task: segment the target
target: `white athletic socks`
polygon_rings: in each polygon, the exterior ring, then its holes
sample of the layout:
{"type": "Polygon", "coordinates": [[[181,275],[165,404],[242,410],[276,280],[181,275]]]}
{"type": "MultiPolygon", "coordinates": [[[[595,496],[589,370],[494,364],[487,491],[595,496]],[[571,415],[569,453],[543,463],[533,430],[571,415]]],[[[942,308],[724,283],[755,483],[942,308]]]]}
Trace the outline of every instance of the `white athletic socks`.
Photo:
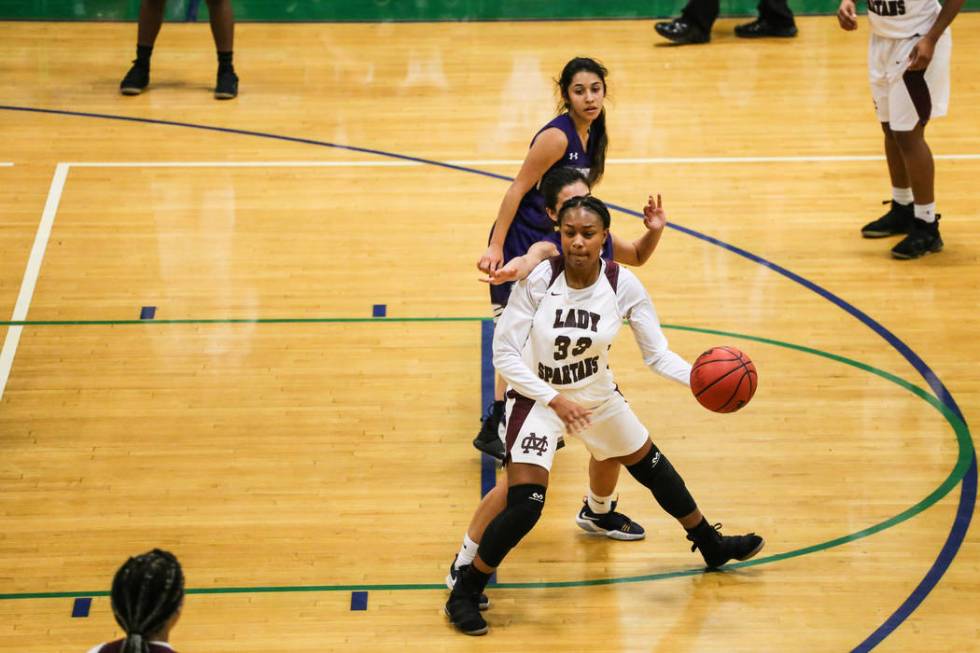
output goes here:
{"type": "Polygon", "coordinates": [[[470,537],[466,534],[454,564],[455,568],[459,569],[460,567],[471,564],[475,558],[479,547],[478,543],[472,541],[470,537]]]}
{"type": "Polygon", "coordinates": [[[599,496],[593,493],[590,488],[586,499],[590,511],[597,514],[605,514],[610,512],[612,508],[612,503],[615,499],[615,495],[611,495],[606,497],[599,496]]]}
{"type": "Polygon", "coordinates": [[[922,220],[928,223],[932,223],[936,221],[935,204],[934,202],[926,205],[914,204],[914,215],[916,219],[922,220]]]}
{"type": "Polygon", "coordinates": [[[900,188],[892,187],[892,198],[896,203],[904,205],[912,204],[914,200],[913,194],[911,188],[900,188]]]}

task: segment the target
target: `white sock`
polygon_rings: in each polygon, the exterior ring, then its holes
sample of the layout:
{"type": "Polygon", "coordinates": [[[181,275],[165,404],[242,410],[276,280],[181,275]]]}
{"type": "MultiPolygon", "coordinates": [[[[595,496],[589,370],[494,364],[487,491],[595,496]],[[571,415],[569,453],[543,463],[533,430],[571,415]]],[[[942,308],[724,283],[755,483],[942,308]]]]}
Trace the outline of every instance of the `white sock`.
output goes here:
{"type": "Polygon", "coordinates": [[[914,204],[914,215],[916,219],[920,219],[928,223],[934,223],[936,218],[935,207],[935,202],[926,205],[914,204]]]}
{"type": "Polygon", "coordinates": [[[590,511],[596,514],[605,514],[610,512],[612,507],[612,503],[616,496],[615,494],[604,497],[594,494],[590,488],[587,497],[587,501],[590,511]]]}
{"type": "Polygon", "coordinates": [[[892,187],[892,199],[899,204],[905,205],[912,204],[914,200],[911,188],[900,188],[892,187]]]}
{"type": "Polygon", "coordinates": [[[478,547],[478,543],[473,542],[470,537],[466,534],[453,566],[457,569],[463,566],[471,564],[477,555],[478,547]]]}

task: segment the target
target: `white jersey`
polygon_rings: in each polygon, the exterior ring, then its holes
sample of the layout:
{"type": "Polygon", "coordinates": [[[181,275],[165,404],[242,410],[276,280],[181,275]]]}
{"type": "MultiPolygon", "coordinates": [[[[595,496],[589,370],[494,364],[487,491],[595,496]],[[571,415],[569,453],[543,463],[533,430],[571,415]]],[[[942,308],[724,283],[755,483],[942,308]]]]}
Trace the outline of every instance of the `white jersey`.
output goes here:
{"type": "Polygon", "coordinates": [[[608,365],[608,352],[625,319],[629,322],[646,364],[656,373],[685,385],[689,385],[691,365],[669,349],[654,307],[643,286],[633,273],[613,262],[601,261],[601,270],[597,281],[587,288],[575,289],[568,286],[560,256],[538,264],[527,278],[514,287],[508,305],[496,327],[493,347],[495,368],[517,392],[546,406],[558,393],[588,409],[598,406],[616,392],[616,385],[608,365]]]}
{"type": "Polygon", "coordinates": [[[868,0],[868,17],[872,32],[880,36],[895,39],[902,39],[924,36],[932,27],[941,10],[941,6],[938,0],[868,0]]]}

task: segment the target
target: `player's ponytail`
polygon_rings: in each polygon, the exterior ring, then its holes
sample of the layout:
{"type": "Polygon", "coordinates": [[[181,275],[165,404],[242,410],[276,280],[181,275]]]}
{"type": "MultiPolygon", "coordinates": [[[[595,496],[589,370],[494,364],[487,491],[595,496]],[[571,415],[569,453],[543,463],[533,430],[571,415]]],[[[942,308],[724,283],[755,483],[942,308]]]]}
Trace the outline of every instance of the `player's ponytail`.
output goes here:
{"type": "Polygon", "coordinates": [[[184,577],[179,562],[171,553],[158,549],[129,559],[114,575],[111,592],[111,604],[116,621],[126,634],[121,653],[150,653],[149,641],[152,636],[157,636],[180,609],[184,595],[184,577]]]}

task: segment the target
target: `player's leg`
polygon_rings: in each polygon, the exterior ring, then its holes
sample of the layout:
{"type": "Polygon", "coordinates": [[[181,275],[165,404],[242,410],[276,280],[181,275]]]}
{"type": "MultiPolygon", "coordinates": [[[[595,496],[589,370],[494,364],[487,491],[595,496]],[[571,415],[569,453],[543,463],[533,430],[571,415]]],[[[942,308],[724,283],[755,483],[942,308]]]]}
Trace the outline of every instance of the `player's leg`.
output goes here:
{"type": "Polygon", "coordinates": [[[501,563],[506,556],[537,523],[545,502],[550,470],[557,447],[558,439],[565,429],[562,422],[551,409],[525,397],[514,394],[508,398],[508,421],[506,445],[508,453],[506,506],[487,526],[479,543],[476,557],[468,567],[460,570],[445,609],[451,621],[460,631],[470,635],[481,635],[487,633],[487,624],[479,612],[479,601],[492,573],[501,563]]]}
{"type": "Polygon", "coordinates": [[[866,238],[878,238],[907,233],[911,230],[913,217],[913,193],[905,161],[894,134],[888,122],[881,122],[884,139],[884,148],[892,191],[892,198],[882,203],[890,204],[889,210],[877,219],[865,225],[861,230],[862,236],[866,238]]]}
{"type": "Polygon", "coordinates": [[[718,530],[721,524],[712,525],[706,520],[687,488],[682,478],[670,462],[648,438],[646,443],[635,452],[619,459],[636,480],[649,489],[660,506],[675,518],[687,530],[687,539],[693,543],[692,550],[699,549],[708,568],[717,568],[732,559],[745,560],[754,556],[764,547],[764,540],[754,533],[732,536],[722,536],[718,530]]]}
{"type": "MultiPolygon", "coordinates": [[[[461,546],[451,565],[446,578],[447,587],[451,590],[454,586],[461,570],[472,564],[485,531],[490,522],[506,508],[508,484],[505,468],[494,487],[482,498],[475,511],[468,526],[461,546]]],[[[487,610],[490,605],[489,598],[482,592],[479,598],[479,606],[481,610],[487,610]]]]}
{"type": "Polygon", "coordinates": [[[645,532],[642,526],[630,519],[627,515],[616,511],[617,503],[615,492],[621,467],[620,462],[613,460],[598,461],[593,455],[589,463],[589,490],[575,521],[578,526],[589,533],[600,534],[615,540],[639,540],[645,538],[645,532]]]}
{"type": "Polygon", "coordinates": [[[236,97],[238,93],[238,78],[235,72],[233,64],[234,32],[234,18],[231,0],[207,0],[210,19],[210,25],[216,48],[218,61],[215,95],[216,99],[230,99],[236,97]]]}
{"type": "Polygon", "coordinates": [[[143,0],[141,3],[138,24],[137,54],[132,66],[120,84],[120,92],[126,95],[138,95],[148,86],[149,78],[150,59],[154,45],[162,25],[165,5],[165,0],[143,0]]]}
{"type": "MultiPolygon", "coordinates": [[[[504,447],[501,435],[505,422],[505,400],[506,382],[500,375],[494,372],[494,398],[481,421],[481,428],[473,442],[473,446],[479,450],[500,460],[504,459],[504,447]]],[[[491,306],[495,325],[497,320],[504,310],[509,293],[509,289],[501,286],[490,286],[491,306]]]]}
{"type": "MultiPolygon", "coordinates": [[[[926,125],[931,118],[945,115],[948,103],[951,38],[948,32],[937,41],[932,60],[925,71],[905,70],[893,79],[889,97],[890,125],[896,144],[904,160],[914,199],[912,227],[908,235],[892,249],[892,256],[901,259],[916,258],[928,253],[941,251],[944,245],[939,232],[939,215],[936,211],[934,188],[935,170],[933,155],[924,135],[926,125]]],[[[902,54],[907,61],[909,55],[904,51],[914,46],[916,39],[909,39],[903,47],[902,54]]]]}

